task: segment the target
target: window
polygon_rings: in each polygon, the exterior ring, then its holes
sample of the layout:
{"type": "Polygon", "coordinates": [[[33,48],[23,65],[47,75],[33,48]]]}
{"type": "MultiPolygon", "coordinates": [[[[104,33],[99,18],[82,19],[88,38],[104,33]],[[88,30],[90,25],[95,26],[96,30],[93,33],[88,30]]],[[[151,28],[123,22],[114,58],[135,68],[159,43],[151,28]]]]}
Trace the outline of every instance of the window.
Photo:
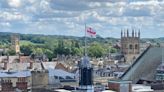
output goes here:
{"type": "Polygon", "coordinates": [[[131,43],[129,46],[129,49],[132,49],[133,47],[131,43]]]}
{"type": "Polygon", "coordinates": [[[138,49],[138,45],[136,43],[135,48],[136,49],[138,49]]]}

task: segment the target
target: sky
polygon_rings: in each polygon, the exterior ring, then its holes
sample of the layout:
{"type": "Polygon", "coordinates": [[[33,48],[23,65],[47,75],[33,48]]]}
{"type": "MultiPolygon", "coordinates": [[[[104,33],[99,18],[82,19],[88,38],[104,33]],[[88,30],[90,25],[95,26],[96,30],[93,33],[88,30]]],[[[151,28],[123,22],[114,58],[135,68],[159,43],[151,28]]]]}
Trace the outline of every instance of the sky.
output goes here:
{"type": "Polygon", "coordinates": [[[93,28],[97,33],[99,35],[103,37],[111,37],[120,38],[120,34],[121,30],[125,30],[129,29],[130,33],[133,28],[136,31],[141,30],[141,38],[153,38],[164,37],[164,0],[0,0],[0,32],[8,32],[28,34],[36,34],[55,35],[84,36],[85,24],[89,27],[93,28]]]}

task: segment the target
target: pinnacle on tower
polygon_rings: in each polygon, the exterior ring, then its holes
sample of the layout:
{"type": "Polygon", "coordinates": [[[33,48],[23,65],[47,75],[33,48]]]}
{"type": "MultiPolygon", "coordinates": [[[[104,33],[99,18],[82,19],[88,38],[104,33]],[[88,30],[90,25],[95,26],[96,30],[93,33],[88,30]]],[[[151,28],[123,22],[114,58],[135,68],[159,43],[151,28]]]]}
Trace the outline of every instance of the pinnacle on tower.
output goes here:
{"type": "Polygon", "coordinates": [[[134,28],[132,31],[132,37],[134,37],[134,28]]]}
{"type": "Polygon", "coordinates": [[[129,32],[127,28],[127,37],[129,37],[129,32]]]}
{"type": "Polygon", "coordinates": [[[135,30],[135,37],[137,37],[137,32],[135,30]]]}
{"type": "Polygon", "coordinates": [[[138,36],[140,39],[140,30],[139,28],[138,36]]]}

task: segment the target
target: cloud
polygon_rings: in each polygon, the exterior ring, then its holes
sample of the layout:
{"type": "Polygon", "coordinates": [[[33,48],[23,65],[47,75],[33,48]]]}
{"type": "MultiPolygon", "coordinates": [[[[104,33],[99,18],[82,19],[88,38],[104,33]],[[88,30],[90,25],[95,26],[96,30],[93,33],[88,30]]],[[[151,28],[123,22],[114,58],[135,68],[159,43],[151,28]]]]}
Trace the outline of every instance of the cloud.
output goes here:
{"type": "Polygon", "coordinates": [[[21,1],[19,0],[8,0],[8,4],[12,7],[16,7],[16,8],[21,6],[21,1]]]}
{"type": "MultiPolygon", "coordinates": [[[[121,28],[130,28],[133,26],[140,28],[142,28],[143,32],[148,32],[144,30],[148,30],[153,33],[155,29],[159,34],[164,27],[163,23],[164,21],[164,1],[160,0],[77,0],[22,0],[0,0],[0,26],[3,26],[2,30],[18,32],[25,33],[32,33],[55,34],[66,35],[83,36],[82,30],[84,30],[84,26],[85,22],[88,26],[95,27],[93,28],[99,32],[97,33],[105,37],[111,36],[119,37],[121,28]]],[[[148,36],[150,35],[145,35],[148,36]]]]}
{"type": "Polygon", "coordinates": [[[80,11],[89,9],[89,7],[87,3],[81,0],[82,1],[72,0],[51,0],[50,2],[52,3],[50,4],[53,9],[63,10],[72,11],[80,11]]]}
{"type": "Polygon", "coordinates": [[[152,14],[151,15],[151,10],[145,7],[141,7],[143,8],[132,8],[126,9],[126,10],[123,14],[123,16],[131,16],[135,17],[146,16],[151,16],[152,14]]]}

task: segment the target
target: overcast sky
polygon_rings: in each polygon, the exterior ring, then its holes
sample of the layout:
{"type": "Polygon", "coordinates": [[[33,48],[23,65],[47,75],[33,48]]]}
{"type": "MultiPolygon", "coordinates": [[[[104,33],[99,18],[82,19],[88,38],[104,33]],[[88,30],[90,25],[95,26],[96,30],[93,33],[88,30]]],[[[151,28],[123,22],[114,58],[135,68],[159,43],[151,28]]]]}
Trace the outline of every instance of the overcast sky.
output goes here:
{"type": "Polygon", "coordinates": [[[85,23],[89,26],[93,28],[100,36],[105,37],[114,37],[119,38],[121,29],[127,29],[127,28],[131,29],[133,28],[137,30],[140,29],[141,31],[141,37],[145,38],[146,37],[164,37],[164,0],[0,0],[0,31],[3,32],[31,33],[36,34],[59,35],[84,36],[84,25],[85,23]]]}

